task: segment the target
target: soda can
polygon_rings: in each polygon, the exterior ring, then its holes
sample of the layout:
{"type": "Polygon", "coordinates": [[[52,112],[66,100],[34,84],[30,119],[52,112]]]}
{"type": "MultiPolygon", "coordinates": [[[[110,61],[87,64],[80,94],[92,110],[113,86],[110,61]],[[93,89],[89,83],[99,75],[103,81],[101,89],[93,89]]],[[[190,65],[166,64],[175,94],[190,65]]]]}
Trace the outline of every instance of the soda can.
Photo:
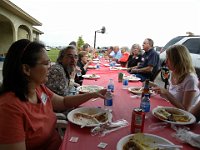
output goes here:
{"type": "Polygon", "coordinates": [[[132,134],[137,133],[143,133],[144,128],[145,114],[142,109],[138,108],[134,108],[132,112],[132,116],[131,127],[131,132],[132,134]]]}
{"type": "Polygon", "coordinates": [[[123,78],[123,73],[118,73],[118,82],[122,82],[123,78]]]}

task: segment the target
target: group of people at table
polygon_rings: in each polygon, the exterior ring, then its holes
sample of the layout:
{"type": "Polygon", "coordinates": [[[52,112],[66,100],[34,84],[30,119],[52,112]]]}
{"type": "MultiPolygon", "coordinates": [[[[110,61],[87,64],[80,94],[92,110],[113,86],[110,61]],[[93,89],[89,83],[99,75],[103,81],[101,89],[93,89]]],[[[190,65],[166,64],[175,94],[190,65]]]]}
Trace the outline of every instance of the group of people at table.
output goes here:
{"type": "MultiPolygon", "coordinates": [[[[72,95],[70,88],[82,85],[83,77],[77,76],[77,72],[81,71],[82,75],[86,74],[87,69],[91,62],[87,58],[90,54],[88,49],[91,47],[87,44],[83,46],[83,50],[78,53],[75,46],[70,45],[60,51],[59,55],[55,64],[51,66],[51,62],[45,50],[45,45],[40,42],[32,42],[26,39],[22,39],[13,43],[10,47],[6,56],[3,67],[3,81],[0,90],[0,149],[9,150],[54,150],[58,149],[62,141],[56,129],[56,120],[55,111],[65,111],[71,108],[77,107],[90,99],[99,97],[105,99],[106,88],[96,92],[72,95]]],[[[166,63],[171,72],[169,82],[169,89],[165,89],[151,82],[152,89],[168,100],[176,107],[190,112],[195,115],[198,122],[200,117],[200,98],[199,81],[195,72],[190,55],[186,47],[182,45],[170,46],[166,51],[166,63]]],[[[144,53],[140,55],[141,48],[139,44],[134,44],[129,55],[126,52],[120,51],[118,46],[111,47],[107,52],[105,58],[111,59],[125,66],[130,74],[134,74],[143,81],[147,78],[151,80],[152,76],[159,70],[160,64],[159,54],[153,48],[153,40],[148,38],[143,41],[143,47],[144,53]]]]}

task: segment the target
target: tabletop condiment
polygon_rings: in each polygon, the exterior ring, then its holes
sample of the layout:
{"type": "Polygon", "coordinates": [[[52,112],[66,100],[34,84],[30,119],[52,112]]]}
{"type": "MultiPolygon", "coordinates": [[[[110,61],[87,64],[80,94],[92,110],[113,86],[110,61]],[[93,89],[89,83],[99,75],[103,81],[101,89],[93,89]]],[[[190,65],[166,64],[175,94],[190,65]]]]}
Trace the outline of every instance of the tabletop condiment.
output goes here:
{"type": "Polygon", "coordinates": [[[142,133],[144,129],[145,114],[142,109],[138,108],[134,108],[132,112],[132,116],[131,127],[131,132],[132,134],[137,133],[142,133]]]}
{"type": "Polygon", "coordinates": [[[118,82],[122,82],[123,78],[123,73],[119,72],[121,73],[118,73],[118,82]]]}

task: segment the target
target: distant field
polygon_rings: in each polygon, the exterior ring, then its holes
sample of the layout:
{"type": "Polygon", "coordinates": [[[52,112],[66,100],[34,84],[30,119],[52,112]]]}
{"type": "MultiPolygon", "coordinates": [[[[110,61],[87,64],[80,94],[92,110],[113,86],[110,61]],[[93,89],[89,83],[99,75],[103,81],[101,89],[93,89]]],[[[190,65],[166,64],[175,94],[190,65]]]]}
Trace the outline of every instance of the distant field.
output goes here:
{"type": "Polygon", "coordinates": [[[49,59],[50,57],[51,62],[56,62],[56,60],[58,56],[60,50],[56,49],[52,49],[49,51],[47,51],[48,55],[49,59]]]}

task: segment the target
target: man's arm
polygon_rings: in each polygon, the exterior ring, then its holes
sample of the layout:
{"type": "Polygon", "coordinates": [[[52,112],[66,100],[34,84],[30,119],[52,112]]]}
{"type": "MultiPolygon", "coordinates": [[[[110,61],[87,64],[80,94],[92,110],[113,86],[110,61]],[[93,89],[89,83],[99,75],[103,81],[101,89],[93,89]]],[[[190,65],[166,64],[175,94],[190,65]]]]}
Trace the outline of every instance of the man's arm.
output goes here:
{"type": "Polygon", "coordinates": [[[132,67],[131,69],[131,73],[151,73],[153,69],[153,66],[149,66],[142,68],[137,68],[137,65],[136,67],[132,67]]]}

